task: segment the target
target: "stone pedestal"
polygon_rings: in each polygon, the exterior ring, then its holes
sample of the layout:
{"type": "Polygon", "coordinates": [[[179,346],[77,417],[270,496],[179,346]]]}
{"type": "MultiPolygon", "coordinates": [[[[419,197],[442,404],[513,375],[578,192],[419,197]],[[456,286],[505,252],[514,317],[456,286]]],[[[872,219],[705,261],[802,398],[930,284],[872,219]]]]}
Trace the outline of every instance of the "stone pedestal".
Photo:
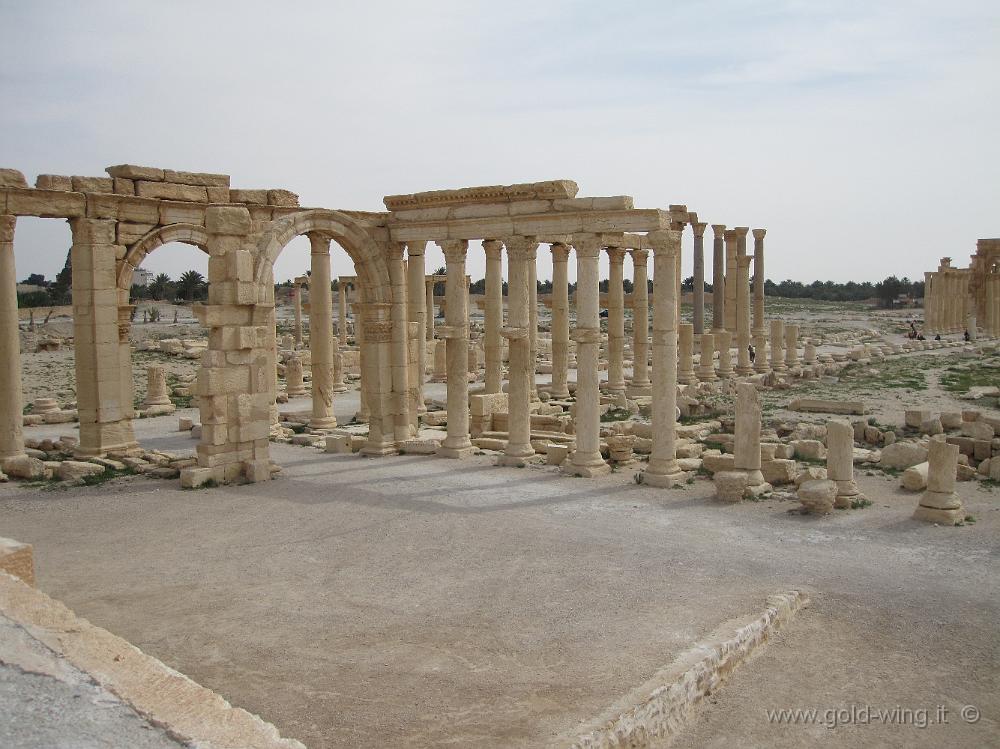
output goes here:
{"type": "Polygon", "coordinates": [[[601,456],[599,435],[600,419],[599,405],[600,401],[598,366],[601,333],[599,323],[599,279],[598,262],[601,244],[597,235],[582,235],[573,239],[577,260],[577,289],[576,293],[577,323],[573,336],[577,344],[577,381],[575,413],[576,447],[571,461],[562,468],[569,473],[587,477],[602,475],[610,472],[610,467],[601,456]]]}
{"type": "Polygon", "coordinates": [[[552,315],[552,371],[551,394],[553,398],[563,399],[569,397],[568,383],[569,341],[568,265],[569,246],[564,244],[552,244],[551,247],[553,268],[552,315]]]}
{"type": "Polygon", "coordinates": [[[853,460],[854,434],[852,425],[844,420],[832,420],[827,422],[827,469],[828,479],[834,481],[838,487],[834,503],[836,508],[850,508],[852,502],[862,497],[854,479],[853,460]]]}
{"type": "Polygon", "coordinates": [[[927,489],[921,497],[913,517],[918,520],[951,525],[964,520],[965,514],[961,501],[955,491],[959,447],[933,438],[928,445],[928,478],[927,489]]]}
{"type": "Polygon", "coordinates": [[[286,391],[289,397],[294,397],[304,395],[307,393],[304,383],[303,364],[299,356],[296,354],[288,358],[285,364],[286,391]]]}
{"type": "Polygon", "coordinates": [[[676,260],[680,253],[681,232],[676,230],[663,230],[650,233],[646,236],[653,248],[654,258],[652,406],[652,445],[648,466],[642,475],[644,483],[650,486],[668,488],[682,483],[688,477],[680,468],[676,458],[677,329],[676,284],[677,277],[676,260]]]}
{"type": "Polygon", "coordinates": [[[678,362],[677,381],[682,384],[694,384],[697,380],[693,366],[693,346],[694,328],[692,323],[679,323],[678,328],[678,362]]]}
{"type": "Polygon", "coordinates": [[[699,381],[713,381],[717,379],[714,365],[715,345],[715,336],[711,333],[702,333],[700,341],[700,362],[697,371],[697,377],[699,381]]]}
{"type": "Polygon", "coordinates": [[[446,286],[446,324],[442,331],[446,341],[447,369],[447,436],[436,453],[442,457],[455,458],[467,457],[474,452],[469,433],[468,388],[467,368],[468,364],[468,289],[465,269],[468,240],[443,240],[438,242],[445,254],[447,275],[446,286]]]}
{"type": "Polygon", "coordinates": [[[785,326],[785,367],[790,368],[798,366],[799,361],[797,348],[799,325],[790,323],[785,326]]]}
{"type": "Polygon", "coordinates": [[[649,322],[648,309],[649,305],[647,264],[648,258],[648,250],[630,250],[633,263],[633,375],[626,392],[631,397],[649,395],[651,391],[651,382],[649,378],[648,360],[649,354],[648,334],[649,322]]]}
{"type": "Polygon", "coordinates": [[[17,283],[13,242],[16,223],[15,216],[0,215],[0,380],[2,391],[0,395],[0,460],[23,455],[24,449],[22,426],[23,402],[16,288],[17,283]]]}
{"type": "Polygon", "coordinates": [[[155,406],[168,406],[172,405],[168,392],[166,384],[166,374],[163,367],[155,366],[147,367],[147,394],[143,402],[144,407],[155,406]]]}

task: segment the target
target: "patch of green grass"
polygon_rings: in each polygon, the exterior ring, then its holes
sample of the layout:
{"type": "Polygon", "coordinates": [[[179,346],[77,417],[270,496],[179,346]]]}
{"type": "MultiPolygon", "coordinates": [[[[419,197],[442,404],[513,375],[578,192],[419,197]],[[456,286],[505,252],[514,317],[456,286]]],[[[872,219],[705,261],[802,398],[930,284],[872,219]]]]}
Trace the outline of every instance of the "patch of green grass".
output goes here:
{"type": "Polygon", "coordinates": [[[601,416],[600,421],[603,422],[609,422],[629,420],[632,416],[631,412],[623,408],[611,408],[606,413],[601,416]]]}
{"type": "Polygon", "coordinates": [[[974,386],[1000,386],[1000,357],[993,356],[986,360],[980,362],[958,365],[947,368],[940,377],[941,386],[947,391],[957,393],[966,393],[974,386]]]}
{"type": "Polygon", "coordinates": [[[859,498],[852,499],[851,505],[851,509],[863,509],[872,505],[872,502],[866,498],[859,498]]]}
{"type": "Polygon", "coordinates": [[[981,490],[990,491],[1000,488],[1000,481],[994,480],[996,479],[987,478],[981,480],[978,485],[981,490]]]}
{"type": "Polygon", "coordinates": [[[83,485],[88,486],[97,486],[120,477],[136,475],[135,471],[128,467],[121,469],[113,469],[107,468],[103,473],[84,476],[82,480],[83,485]]]}
{"type": "Polygon", "coordinates": [[[213,479],[208,479],[207,481],[197,486],[191,487],[182,487],[182,489],[187,490],[198,490],[216,488],[220,485],[213,479]]]}

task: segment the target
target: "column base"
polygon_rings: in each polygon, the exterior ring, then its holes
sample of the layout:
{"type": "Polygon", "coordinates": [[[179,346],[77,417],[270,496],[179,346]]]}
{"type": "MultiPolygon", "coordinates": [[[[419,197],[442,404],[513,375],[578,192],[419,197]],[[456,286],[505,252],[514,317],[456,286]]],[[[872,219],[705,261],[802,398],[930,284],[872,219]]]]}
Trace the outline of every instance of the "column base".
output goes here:
{"type": "Polygon", "coordinates": [[[451,459],[463,459],[472,456],[476,450],[475,446],[471,445],[459,447],[447,447],[443,445],[438,448],[435,453],[439,457],[451,459]]]}
{"type": "Polygon", "coordinates": [[[375,443],[367,442],[360,450],[358,454],[369,457],[381,457],[398,454],[398,450],[394,442],[383,442],[375,443]]]}
{"type": "Polygon", "coordinates": [[[771,484],[764,482],[759,484],[753,485],[748,484],[744,494],[745,498],[758,498],[773,491],[773,488],[771,484]]]}
{"type": "Polygon", "coordinates": [[[563,472],[569,475],[573,475],[587,478],[591,478],[611,474],[611,466],[603,461],[599,464],[589,465],[577,465],[570,463],[564,463],[562,469],[563,472]]]}
{"type": "Polygon", "coordinates": [[[554,390],[550,390],[550,398],[555,399],[562,400],[570,398],[570,393],[567,387],[562,389],[558,391],[554,390]]]}
{"type": "Polygon", "coordinates": [[[498,466],[522,468],[526,466],[530,457],[533,457],[534,453],[533,451],[531,456],[507,455],[502,455],[498,457],[496,464],[498,466]]]}
{"type": "Polygon", "coordinates": [[[138,441],[134,441],[125,442],[99,447],[90,447],[77,445],[73,450],[74,457],[99,457],[111,452],[126,452],[134,450],[138,450],[140,447],[138,441]]]}
{"type": "Polygon", "coordinates": [[[313,418],[309,419],[309,427],[312,429],[332,429],[337,427],[337,419],[333,416],[327,416],[329,417],[313,418]]]}
{"type": "Polygon", "coordinates": [[[622,394],[626,393],[626,383],[619,383],[611,384],[609,383],[606,387],[606,392],[611,395],[622,394]]]}
{"type": "Polygon", "coordinates": [[[964,508],[950,509],[946,510],[942,509],[926,507],[919,505],[913,515],[913,519],[928,522],[949,525],[953,525],[964,520],[965,514],[964,508]]]}
{"type": "Polygon", "coordinates": [[[689,372],[679,372],[677,380],[679,384],[688,385],[697,383],[697,376],[693,370],[689,372]]]}
{"type": "Polygon", "coordinates": [[[347,385],[343,383],[335,384],[332,388],[332,392],[338,393],[347,392],[349,389],[347,385]]]}
{"type": "Polygon", "coordinates": [[[735,369],[735,373],[739,376],[745,376],[754,374],[754,369],[749,363],[744,365],[738,365],[735,369]]]}
{"type": "Polygon", "coordinates": [[[657,488],[673,488],[686,483],[689,477],[688,473],[681,471],[669,474],[651,473],[648,470],[641,472],[642,480],[642,484],[657,488]]]}
{"type": "Polygon", "coordinates": [[[714,367],[710,371],[706,370],[699,369],[697,372],[697,377],[700,382],[705,382],[714,381],[718,379],[714,367]]]}
{"type": "Polygon", "coordinates": [[[732,378],[736,375],[735,371],[731,368],[727,370],[724,370],[720,368],[717,374],[719,378],[724,379],[732,378]]]}
{"type": "Polygon", "coordinates": [[[652,392],[651,382],[647,381],[648,382],[631,383],[628,385],[625,392],[627,397],[650,396],[652,392]]]}

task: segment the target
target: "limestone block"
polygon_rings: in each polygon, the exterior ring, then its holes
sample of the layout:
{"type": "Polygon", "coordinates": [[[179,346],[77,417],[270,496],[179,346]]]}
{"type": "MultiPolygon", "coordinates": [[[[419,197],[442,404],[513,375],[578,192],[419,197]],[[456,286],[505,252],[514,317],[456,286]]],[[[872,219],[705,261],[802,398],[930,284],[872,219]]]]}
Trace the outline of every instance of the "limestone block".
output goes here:
{"type": "Polygon", "coordinates": [[[118,245],[132,245],[148,233],[157,227],[157,224],[128,222],[124,221],[120,221],[117,225],[117,231],[116,240],[118,245]]]}
{"type": "Polygon", "coordinates": [[[170,183],[177,183],[181,184],[206,187],[210,186],[217,187],[229,187],[231,179],[229,175],[205,173],[197,173],[169,170],[164,169],[163,172],[163,180],[170,183]]]}
{"type": "Polygon", "coordinates": [[[943,428],[947,430],[956,429],[960,428],[962,423],[962,416],[961,412],[942,412],[940,415],[940,420],[943,428]]]}
{"type": "Polygon", "coordinates": [[[796,475],[795,482],[797,486],[809,481],[826,480],[828,477],[827,469],[825,467],[813,466],[807,466],[796,475]]]}
{"type": "Polygon", "coordinates": [[[911,491],[923,491],[927,486],[929,464],[926,461],[907,468],[902,474],[900,484],[902,488],[911,491]]]}
{"type": "Polygon", "coordinates": [[[136,195],[140,197],[189,202],[197,202],[208,203],[208,196],[205,187],[164,182],[140,181],[135,182],[136,195]]]}
{"type": "Polygon", "coordinates": [[[25,455],[18,455],[4,459],[0,468],[3,472],[12,477],[31,480],[43,478],[45,474],[45,466],[41,460],[25,455]]]}
{"type": "Polygon", "coordinates": [[[207,205],[201,202],[197,203],[176,201],[158,200],[159,222],[163,224],[184,223],[199,225],[204,225],[207,205]]]}
{"type": "Polygon", "coordinates": [[[71,460],[60,462],[57,474],[58,478],[65,481],[78,482],[87,476],[98,475],[106,471],[105,467],[94,463],[71,460]]]}
{"type": "Polygon", "coordinates": [[[896,442],[882,449],[880,465],[897,469],[905,469],[926,461],[928,453],[927,448],[915,442],[896,442]]]}
{"type": "Polygon", "coordinates": [[[561,444],[549,443],[544,447],[546,448],[547,464],[557,466],[562,465],[568,456],[569,450],[569,445],[561,444]]]}
{"type": "Polygon", "coordinates": [[[904,422],[906,427],[915,428],[919,428],[922,423],[932,417],[932,412],[928,410],[904,410],[904,422]]]}
{"type": "Polygon", "coordinates": [[[230,203],[230,192],[229,188],[208,186],[206,189],[209,203],[218,204],[230,203]]]}
{"type": "Polygon", "coordinates": [[[984,421],[963,421],[961,428],[961,435],[969,437],[975,440],[992,440],[994,436],[994,430],[992,426],[984,421]]]}
{"type": "Polygon", "coordinates": [[[738,502],[742,500],[747,488],[748,477],[746,471],[719,471],[712,477],[715,485],[717,498],[726,502],[738,502]]]}
{"type": "Polygon", "coordinates": [[[27,188],[28,184],[22,172],[14,169],[2,168],[0,171],[0,188],[27,188]]]}
{"type": "Polygon", "coordinates": [[[706,471],[714,474],[720,472],[733,471],[735,460],[735,456],[730,453],[723,454],[716,450],[705,450],[702,455],[703,466],[706,471]]]}
{"type": "Polygon", "coordinates": [[[164,179],[164,170],[157,168],[125,164],[106,167],[105,171],[113,178],[122,178],[132,180],[161,181],[164,179]]]}
{"type": "Polygon", "coordinates": [[[781,485],[794,483],[799,471],[797,463],[793,460],[783,459],[774,459],[761,462],[761,469],[765,482],[774,485],[781,485]]]}
{"type": "Polygon", "coordinates": [[[39,189],[48,190],[72,191],[72,177],[64,175],[57,175],[43,174],[36,177],[35,187],[39,189]]]}
{"type": "Polygon", "coordinates": [[[230,201],[234,203],[243,203],[261,205],[268,205],[268,191],[263,189],[230,189],[230,201]]]}
{"type": "Polygon", "coordinates": [[[7,213],[13,215],[25,215],[55,218],[78,218],[86,215],[87,205],[86,196],[73,192],[69,193],[65,192],[48,190],[18,190],[12,189],[7,192],[7,213]]]}
{"type": "Polygon", "coordinates": [[[798,458],[806,460],[821,460],[826,458],[826,449],[819,440],[805,439],[803,440],[795,440],[790,443],[794,450],[794,454],[798,458]]]}
{"type": "Polygon", "coordinates": [[[933,435],[943,434],[944,429],[939,417],[933,417],[932,418],[922,421],[919,427],[921,434],[934,436],[933,435]]]}
{"type": "Polygon", "coordinates": [[[791,401],[788,408],[793,411],[826,413],[847,415],[851,414],[861,415],[867,412],[864,403],[860,401],[849,401],[831,400],[798,398],[791,401]]]}
{"type": "Polygon", "coordinates": [[[249,213],[246,208],[234,206],[211,206],[206,209],[205,218],[206,229],[212,234],[235,235],[245,235],[251,232],[251,222],[249,213]]]}
{"type": "Polygon", "coordinates": [[[970,409],[966,409],[961,412],[962,414],[962,420],[966,422],[973,422],[977,421],[981,418],[982,414],[979,410],[970,409]]]}
{"type": "Polygon", "coordinates": [[[269,205],[283,207],[297,207],[299,204],[299,196],[291,191],[280,189],[272,189],[267,191],[267,202],[269,205]]]}
{"type": "Polygon", "coordinates": [[[0,538],[0,571],[4,572],[18,578],[28,585],[34,587],[35,583],[33,556],[33,547],[29,544],[19,542],[12,539],[0,538]]]}
{"type": "Polygon", "coordinates": [[[113,180],[109,177],[96,177],[72,176],[71,181],[73,192],[108,193],[113,193],[113,180]]]}
{"type": "Polygon", "coordinates": [[[129,195],[131,196],[135,195],[135,184],[133,180],[122,178],[113,178],[113,189],[115,194],[129,195]]]}
{"type": "Polygon", "coordinates": [[[447,412],[443,410],[437,411],[429,411],[421,417],[424,424],[428,426],[446,426],[447,422],[447,412]]]}
{"type": "Polygon", "coordinates": [[[837,491],[837,483],[830,480],[813,480],[804,482],[798,487],[797,495],[803,506],[808,512],[816,514],[826,514],[832,511],[837,491]]]}

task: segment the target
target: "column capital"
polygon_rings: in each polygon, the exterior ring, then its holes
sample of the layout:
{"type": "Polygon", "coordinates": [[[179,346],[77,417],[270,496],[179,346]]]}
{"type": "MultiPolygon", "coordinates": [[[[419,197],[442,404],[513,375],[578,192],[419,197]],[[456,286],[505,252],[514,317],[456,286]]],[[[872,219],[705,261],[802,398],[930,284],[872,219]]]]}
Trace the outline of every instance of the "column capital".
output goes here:
{"type": "Polygon", "coordinates": [[[647,233],[646,237],[655,254],[665,254],[671,256],[679,254],[681,246],[681,230],[671,229],[669,230],[659,230],[647,233]]]}
{"type": "Polygon", "coordinates": [[[742,255],[737,257],[737,267],[740,269],[747,268],[748,270],[750,266],[753,259],[751,255],[742,255]]]}
{"type": "Polygon", "coordinates": [[[464,262],[466,258],[468,247],[468,240],[437,240],[436,243],[442,250],[445,256],[447,262],[464,262]]]}
{"type": "Polygon", "coordinates": [[[316,232],[309,232],[308,235],[312,255],[329,255],[331,239],[328,235],[316,232]]]}
{"type": "Polygon", "coordinates": [[[486,239],[481,242],[488,259],[499,259],[503,244],[502,240],[492,239],[486,239]]]}
{"type": "Polygon", "coordinates": [[[595,234],[578,234],[573,236],[573,247],[576,252],[578,259],[585,258],[598,258],[602,245],[600,237],[595,234]]]}
{"type": "Polygon", "coordinates": [[[735,243],[738,239],[738,232],[734,229],[729,229],[723,232],[724,239],[727,244],[731,243],[735,243]]]}
{"type": "Polygon", "coordinates": [[[631,249],[629,251],[634,265],[646,265],[648,258],[650,252],[646,249],[631,249]]]}
{"type": "Polygon", "coordinates": [[[610,262],[617,264],[623,264],[626,251],[625,249],[617,247],[608,247],[606,249],[610,262]]]}
{"type": "Polygon", "coordinates": [[[745,238],[750,230],[750,227],[734,227],[733,230],[738,238],[745,238]]]}
{"type": "Polygon", "coordinates": [[[426,248],[427,241],[424,240],[420,241],[410,241],[406,242],[407,257],[423,256],[426,248]]]}
{"type": "Polygon", "coordinates": [[[509,260],[518,261],[530,261],[535,259],[538,245],[538,240],[534,237],[523,237],[519,236],[504,239],[504,245],[506,246],[509,260]]]}
{"type": "Polygon", "coordinates": [[[763,240],[767,230],[763,228],[757,228],[752,230],[753,237],[757,241],[763,240]]]}
{"type": "Polygon", "coordinates": [[[563,243],[553,243],[550,247],[554,264],[555,263],[567,263],[570,250],[570,246],[563,243]]]}
{"type": "Polygon", "coordinates": [[[0,242],[13,242],[16,223],[16,217],[12,215],[0,215],[0,242]]]}
{"type": "Polygon", "coordinates": [[[726,225],[722,224],[712,224],[711,227],[717,239],[723,236],[726,229],[726,225]]]}
{"type": "Polygon", "coordinates": [[[389,241],[383,245],[385,255],[387,259],[401,259],[404,257],[406,248],[406,243],[389,241]]]}
{"type": "Polygon", "coordinates": [[[701,222],[693,223],[692,226],[695,237],[703,237],[708,224],[701,222]]]}

